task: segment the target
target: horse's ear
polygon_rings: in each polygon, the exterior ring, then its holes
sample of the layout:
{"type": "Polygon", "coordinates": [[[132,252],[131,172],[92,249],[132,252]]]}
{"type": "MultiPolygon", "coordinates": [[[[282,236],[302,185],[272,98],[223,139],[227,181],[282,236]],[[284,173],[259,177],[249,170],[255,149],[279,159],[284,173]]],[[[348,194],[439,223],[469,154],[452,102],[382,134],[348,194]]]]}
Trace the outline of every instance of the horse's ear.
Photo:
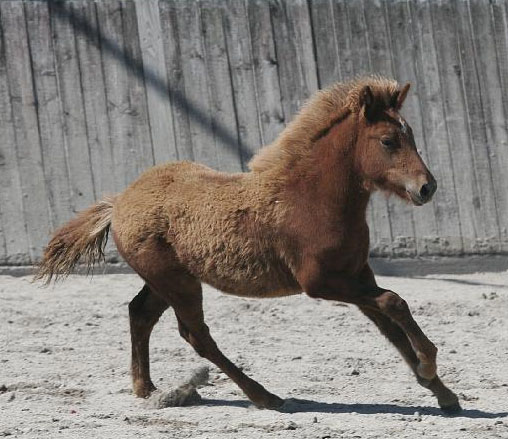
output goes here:
{"type": "Polygon", "coordinates": [[[399,90],[394,94],[393,99],[393,103],[392,105],[395,110],[400,110],[407,96],[408,92],[410,88],[410,83],[406,83],[402,88],[403,89],[399,90]]]}
{"type": "Polygon", "coordinates": [[[374,104],[375,104],[374,100],[374,96],[370,87],[367,85],[361,90],[360,95],[360,106],[363,108],[366,119],[372,119],[375,112],[374,104]]]}

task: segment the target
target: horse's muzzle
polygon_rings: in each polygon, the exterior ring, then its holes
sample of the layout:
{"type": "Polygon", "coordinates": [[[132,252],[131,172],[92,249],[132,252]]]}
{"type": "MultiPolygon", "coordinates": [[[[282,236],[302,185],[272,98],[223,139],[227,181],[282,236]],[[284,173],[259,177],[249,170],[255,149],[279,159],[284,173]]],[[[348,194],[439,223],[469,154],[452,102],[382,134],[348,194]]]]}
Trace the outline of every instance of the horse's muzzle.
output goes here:
{"type": "Polygon", "coordinates": [[[418,188],[414,188],[410,186],[407,187],[406,190],[410,198],[414,205],[420,206],[430,201],[437,189],[437,183],[435,179],[431,178],[427,182],[423,184],[418,188]]]}

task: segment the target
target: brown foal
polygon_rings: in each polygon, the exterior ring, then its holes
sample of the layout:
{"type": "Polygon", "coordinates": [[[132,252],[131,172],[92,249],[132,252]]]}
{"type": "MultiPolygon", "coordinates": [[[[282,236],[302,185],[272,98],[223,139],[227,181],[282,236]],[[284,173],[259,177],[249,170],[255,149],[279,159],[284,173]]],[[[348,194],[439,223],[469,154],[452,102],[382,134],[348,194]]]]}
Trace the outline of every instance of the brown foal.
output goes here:
{"type": "Polygon", "coordinates": [[[152,329],[164,311],[171,306],[177,317],[180,335],[202,356],[214,363],[230,377],[258,407],[279,408],[284,402],[246,375],[222,354],[211,336],[203,315],[201,282],[207,283],[224,292],[246,297],[274,297],[304,292],[311,297],[355,304],[397,348],[416,376],[419,383],[432,391],[443,409],[452,413],[461,409],[456,395],[443,384],[436,374],[436,348],[415,322],[405,301],[394,292],[379,287],[368,264],[369,236],[365,212],[371,193],[377,189],[394,194],[417,206],[430,201],[436,189],[436,182],[417,153],[411,128],[399,113],[409,88],[399,86],[395,81],[378,77],[367,77],[336,85],[315,94],[274,143],[261,149],[250,163],[251,172],[236,174],[219,173],[201,165],[185,162],[163,164],[150,169],[120,195],[96,204],[56,231],[45,252],[38,276],[48,280],[69,273],[81,259],[91,267],[101,257],[110,227],[120,254],[145,281],[145,285],[129,305],[132,345],[132,375],[135,394],[147,397],[154,389],[149,370],[149,340],[152,329]]]}

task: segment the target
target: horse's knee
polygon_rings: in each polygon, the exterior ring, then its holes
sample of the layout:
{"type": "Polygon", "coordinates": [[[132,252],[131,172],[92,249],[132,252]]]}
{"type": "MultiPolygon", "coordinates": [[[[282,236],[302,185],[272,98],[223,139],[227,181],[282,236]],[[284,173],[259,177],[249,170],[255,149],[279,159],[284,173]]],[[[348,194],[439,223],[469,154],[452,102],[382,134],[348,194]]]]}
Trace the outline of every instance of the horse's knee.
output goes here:
{"type": "Polygon", "coordinates": [[[168,306],[165,302],[154,296],[150,289],[145,285],[141,291],[134,298],[128,305],[131,327],[140,328],[149,328],[153,327],[168,306]]]}
{"type": "Polygon", "coordinates": [[[381,311],[391,317],[395,317],[407,315],[409,312],[409,308],[407,302],[395,293],[389,291],[380,295],[376,300],[379,307],[381,311]]]}

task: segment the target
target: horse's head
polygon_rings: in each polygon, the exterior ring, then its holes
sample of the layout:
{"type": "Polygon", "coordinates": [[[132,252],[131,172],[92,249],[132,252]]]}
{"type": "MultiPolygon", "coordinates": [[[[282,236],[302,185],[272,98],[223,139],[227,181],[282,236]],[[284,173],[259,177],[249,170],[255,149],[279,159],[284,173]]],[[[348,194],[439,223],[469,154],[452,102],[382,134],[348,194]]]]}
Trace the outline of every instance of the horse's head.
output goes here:
{"type": "Polygon", "coordinates": [[[394,193],[418,206],[430,201],[437,188],[436,181],[424,163],[416,148],[412,130],[399,112],[409,90],[409,83],[405,86],[392,92],[388,96],[380,94],[367,85],[362,89],[359,95],[360,113],[360,124],[356,146],[356,162],[367,187],[373,189],[377,188],[389,192],[394,193]]]}

